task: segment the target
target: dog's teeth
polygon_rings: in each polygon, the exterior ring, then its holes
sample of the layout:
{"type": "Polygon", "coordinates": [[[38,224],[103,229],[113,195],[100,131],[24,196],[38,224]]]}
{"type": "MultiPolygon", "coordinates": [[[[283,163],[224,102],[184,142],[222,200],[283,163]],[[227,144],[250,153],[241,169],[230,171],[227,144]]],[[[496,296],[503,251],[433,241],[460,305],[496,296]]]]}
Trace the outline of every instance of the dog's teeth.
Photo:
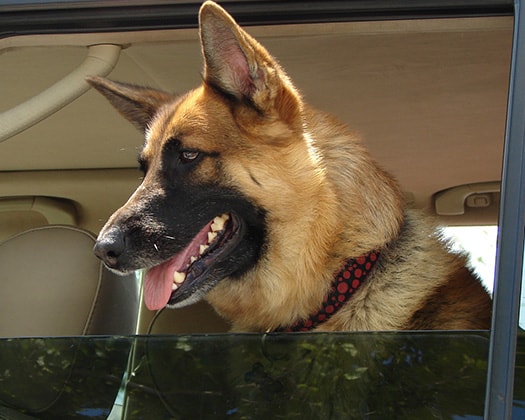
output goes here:
{"type": "Polygon", "coordinates": [[[224,226],[224,221],[223,221],[217,217],[214,220],[214,221],[211,226],[211,228],[212,232],[216,232],[222,230],[224,226]]]}
{"type": "Polygon", "coordinates": [[[173,283],[172,286],[172,291],[176,291],[178,289],[179,285],[175,283],[173,283]]]}
{"type": "Polygon", "coordinates": [[[223,229],[226,222],[229,218],[229,214],[223,214],[223,215],[215,217],[211,226],[211,229],[214,233],[223,229]]]}
{"type": "Polygon", "coordinates": [[[190,262],[193,263],[197,260],[197,257],[193,256],[190,258],[190,262]]]}
{"type": "Polygon", "coordinates": [[[199,252],[201,255],[208,249],[208,245],[200,245],[199,252]]]}
{"type": "Polygon", "coordinates": [[[210,243],[217,237],[217,233],[215,232],[208,232],[208,243],[210,243]]]}
{"type": "Polygon", "coordinates": [[[180,285],[181,284],[184,282],[186,275],[186,274],[181,272],[175,271],[174,274],[173,278],[174,284],[180,285]]]}

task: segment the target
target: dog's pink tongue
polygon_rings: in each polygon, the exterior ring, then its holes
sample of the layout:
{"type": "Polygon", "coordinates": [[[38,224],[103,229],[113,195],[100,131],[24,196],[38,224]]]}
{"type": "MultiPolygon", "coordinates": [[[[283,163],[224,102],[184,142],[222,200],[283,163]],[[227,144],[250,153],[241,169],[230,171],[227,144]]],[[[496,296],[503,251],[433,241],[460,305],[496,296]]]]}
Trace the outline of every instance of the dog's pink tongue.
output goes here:
{"type": "Polygon", "coordinates": [[[186,247],[186,248],[169,260],[148,270],[145,277],[144,286],[144,300],[146,307],[150,310],[158,310],[164,308],[168,303],[171,296],[173,284],[173,279],[175,271],[183,272],[190,263],[191,256],[198,256],[200,244],[207,244],[207,234],[210,229],[212,222],[204,226],[201,230],[186,247]]]}
{"type": "Polygon", "coordinates": [[[173,275],[175,271],[179,271],[184,259],[177,256],[164,263],[149,269],[145,276],[144,291],[144,300],[146,307],[150,310],[158,310],[164,308],[167,304],[171,295],[173,282],[173,275]]]}

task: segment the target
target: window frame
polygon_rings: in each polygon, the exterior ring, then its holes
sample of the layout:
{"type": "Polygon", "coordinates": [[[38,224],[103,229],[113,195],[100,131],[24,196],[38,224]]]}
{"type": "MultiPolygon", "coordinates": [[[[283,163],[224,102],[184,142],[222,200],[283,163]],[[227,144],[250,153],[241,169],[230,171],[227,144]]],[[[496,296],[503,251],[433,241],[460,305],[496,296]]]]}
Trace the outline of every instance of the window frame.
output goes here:
{"type": "MultiPolygon", "coordinates": [[[[198,27],[197,18],[201,0],[182,1],[178,0],[167,1],[157,0],[125,0],[117,2],[109,0],[48,1],[44,0],[0,0],[0,38],[30,34],[85,33],[192,28],[198,27]]],[[[240,1],[229,0],[220,1],[242,26],[264,25],[385,20],[508,16],[513,14],[512,0],[403,0],[395,2],[390,0],[247,0],[240,1]]]]}
{"type": "Polygon", "coordinates": [[[525,43],[521,34],[525,34],[525,1],[515,0],[514,7],[514,28],[506,128],[503,161],[498,243],[496,257],[496,268],[493,301],[493,316],[490,340],[485,407],[485,419],[511,419],[512,409],[520,300],[523,271],[523,257],[525,234],[525,169],[523,165],[525,157],[525,79],[525,43]]]}
{"type": "MultiPolygon", "coordinates": [[[[485,408],[485,419],[511,419],[521,285],[523,276],[523,259],[525,232],[525,97],[517,94],[525,91],[525,0],[407,0],[396,2],[390,0],[270,1],[255,0],[235,1],[221,1],[242,25],[248,25],[406,19],[500,16],[514,16],[513,45],[503,163],[498,245],[494,291],[494,309],[490,342],[485,408]]],[[[0,38],[24,35],[132,31],[154,29],[195,28],[197,24],[197,12],[201,2],[128,0],[117,3],[105,0],[89,1],[55,2],[22,0],[18,2],[0,0],[0,38]]]]}

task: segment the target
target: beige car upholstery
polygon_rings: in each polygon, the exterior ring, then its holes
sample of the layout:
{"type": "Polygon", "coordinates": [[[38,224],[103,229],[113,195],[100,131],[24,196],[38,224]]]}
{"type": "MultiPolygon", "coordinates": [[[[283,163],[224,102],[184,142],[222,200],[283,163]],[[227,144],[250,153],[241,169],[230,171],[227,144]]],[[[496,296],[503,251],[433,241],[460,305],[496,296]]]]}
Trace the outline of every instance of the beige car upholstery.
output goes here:
{"type": "Polygon", "coordinates": [[[0,290],[0,337],[41,336],[64,336],[94,334],[135,334],[139,305],[139,284],[133,275],[121,277],[109,272],[91,252],[96,238],[89,232],[70,226],[55,226],[36,227],[0,243],[0,290]]]}
{"type": "Polygon", "coordinates": [[[147,328],[146,333],[151,334],[179,334],[224,333],[230,331],[231,325],[217,314],[213,308],[206,301],[201,301],[186,307],[175,309],[164,308],[156,313],[147,328]]]}

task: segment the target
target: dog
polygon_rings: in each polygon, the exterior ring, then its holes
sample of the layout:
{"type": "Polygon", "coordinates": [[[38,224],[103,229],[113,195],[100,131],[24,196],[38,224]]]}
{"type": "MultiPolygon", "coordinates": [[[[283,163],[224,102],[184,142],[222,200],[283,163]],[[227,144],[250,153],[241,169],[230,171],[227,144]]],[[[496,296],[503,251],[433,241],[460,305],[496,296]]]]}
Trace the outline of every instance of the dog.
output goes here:
{"type": "Polygon", "coordinates": [[[406,206],[399,184],[373,161],[366,149],[344,124],[308,105],[277,61],[218,5],[207,0],[199,11],[199,29],[204,65],[202,85],[180,97],[161,91],[97,77],[87,79],[119,112],[146,135],[139,161],[145,178],[126,203],[112,215],[99,234],[94,251],[109,269],[122,274],[145,268],[144,302],[150,310],[184,307],[205,298],[219,314],[231,322],[233,332],[490,329],[491,297],[479,281],[465,266],[465,257],[451,252],[446,242],[441,238],[432,219],[406,206]]]}

